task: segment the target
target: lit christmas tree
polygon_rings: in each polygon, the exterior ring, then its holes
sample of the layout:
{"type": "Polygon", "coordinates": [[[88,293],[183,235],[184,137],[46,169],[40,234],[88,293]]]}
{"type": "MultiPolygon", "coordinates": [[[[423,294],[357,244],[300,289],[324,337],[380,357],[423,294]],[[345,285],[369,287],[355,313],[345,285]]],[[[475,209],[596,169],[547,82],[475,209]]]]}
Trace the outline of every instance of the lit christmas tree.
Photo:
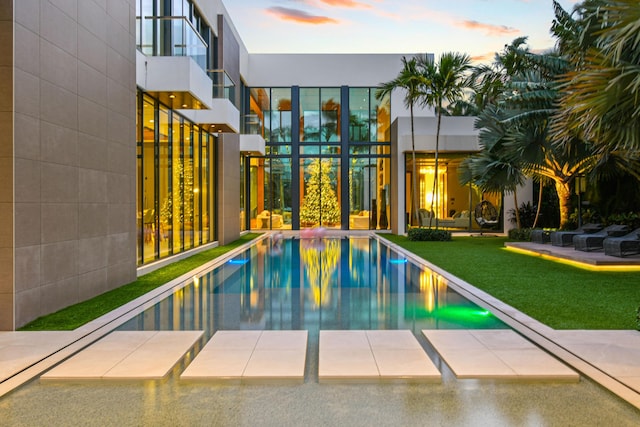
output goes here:
{"type": "Polygon", "coordinates": [[[300,220],[302,224],[309,225],[319,224],[330,225],[336,224],[340,222],[341,213],[331,176],[332,163],[330,159],[321,160],[317,159],[311,162],[307,168],[308,179],[306,181],[305,196],[300,211],[300,220]]]}

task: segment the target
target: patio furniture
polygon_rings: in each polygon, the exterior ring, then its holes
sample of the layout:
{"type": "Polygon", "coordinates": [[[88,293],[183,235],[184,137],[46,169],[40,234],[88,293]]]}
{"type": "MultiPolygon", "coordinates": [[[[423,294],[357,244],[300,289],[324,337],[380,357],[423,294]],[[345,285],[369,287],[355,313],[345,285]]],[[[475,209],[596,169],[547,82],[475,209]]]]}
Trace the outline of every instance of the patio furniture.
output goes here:
{"type": "Polygon", "coordinates": [[[455,213],[450,217],[439,219],[437,221],[438,226],[448,228],[470,228],[469,210],[464,210],[458,213],[455,213]]]}
{"type": "Polygon", "coordinates": [[[429,211],[425,209],[422,208],[418,210],[419,225],[424,227],[425,226],[431,226],[431,225],[435,226],[436,222],[435,216],[434,216],[433,212],[429,211]]]}
{"type": "Polygon", "coordinates": [[[588,251],[602,249],[604,240],[608,237],[617,237],[625,235],[629,232],[629,227],[625,225],[615,225],[611,225],[595,233],[578,235],[574,237],[573,241],[575,250],[588,251]]]}
{"type": "Polygon", "coordinates": [[[270,228],[281,228],[283,224],[282,215],[276,214],[271,214],[269,210],[264,210],[256,217],[257,221],[257,228],[269,229],[270,228]]]}
{"type": "Polygon", "coordinates": [[[475,207],[474,213],[476,223],[482,228],[492,228],[498,225],[498,213],[496,208],[487,200],[483,200],[475,207]]]}
{"type": "Polygon", "coordinates": [[[618,257],[623,257],[628,255],[639,254],[640,252],[640,228],[638,228],[620,237],[607,237],[604,241],[604,254],[618,257]]]}
{"type": "Polygon", "coordinates": [[[350,225],[350,229],[370,229],[370,215],[369,211],[364,210],[359,212],[359,214],[355,215],[350,215],[349,220],[350,225]]]}
{"type": "Polygon", "coordinates": [[[586,224],[582,227],[572,231],[558,231],[550,233],[550,238],[552,246],[558,246],[562,247],[567,246],[572,246],[574,237],[578,235],[592,233],[601,230],[602,226],[600,224],[590,223],[586,224]]]}
{"type": "Polygon", "coordinates": [[[540,229],[535,229],[531,231],[531,242],[536,243],[544,244],[550,242],[550,232],[546,230],[540,229]]]}

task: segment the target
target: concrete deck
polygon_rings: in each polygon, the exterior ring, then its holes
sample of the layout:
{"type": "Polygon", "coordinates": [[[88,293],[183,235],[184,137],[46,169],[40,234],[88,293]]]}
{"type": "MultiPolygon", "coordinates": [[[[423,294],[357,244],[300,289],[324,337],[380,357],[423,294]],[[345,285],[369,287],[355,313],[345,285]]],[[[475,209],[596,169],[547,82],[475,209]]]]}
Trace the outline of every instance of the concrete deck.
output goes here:
{"type": "Polygon", "coordinates": [[[303,382],[304,378],[308,331],[218,331],[198,354],[181,376],[181,380],[192,381],[214,380],[223,381],[262,382],[266,381],[277,382],[303,382]]]}
{"type": "Polygon", "coordinates": [[[44,331],[39,332],[0,332],[0,384],[4,382],[18,373],[26,369],[54,353],[74,339],[78,335],[74,332],[44,331]]]}
{"type": "Polygon", "coordinates": [[[319,382],[371,382],[386,381],[441,382],[441,374],[426,354],[410,330],[383,330],[369,331],[343,330],[341,331],[320,331],[319,346],[319,361],[318,376],[319,382]]]}
{"type": "Polygon", "coordinates": [[[166,377],[171,370],[194,345],[202,337],[203,331],[116,331],[107,336],[46,373],[40,377],[40,381],[117,380],[137,380],[160,379],[166,377]]]}
{"type": "MultiPolygon", "coordinates": [[[[325,382],[440,381],[440,374],[410,331],[320,331],[318,381],[325,382]]],[[[307,335],[306,331],[219,331],[184,371],[180,380],[200,381],[204,380],[279,381],[303,382],[307,335]],[[265,341],[258,346],[258,339],[264,335],[265,341]],[[288,351],[293,358],[283,357],[288,351]],[[248,362],[255,355],[253,365],[248,362]]],[[[565,366],[513,331],[459,330],[428,330],[424,334],[458,378],[480,378],[534,380],[575,381],[577,374],[565,366]],[[478,361],[497,357],[502,370],[488,374],[489,369],[478,361]],[[528,373],[522,369],[555,364],[551,372],[528,373]],[[495,343],[507,344],[501,351],[496,349],[495,343]],[[518,337],[516,342],[508,344],[512,334],[518,337]],[[477,356],[484,345],[485,355],[477,356]]],[[[114,332],[41,376],[42,381],[96,380],[119,379],[134,380],[163,378],[202,335],[199,331],[181,332],[114,332]]],[[[558,331],[547,329],[543,338],[560,350],[553,353],[563,362],[595,380],[640,409],[640,332],[631,330],[615,331],[558,331]]],[[[1,332],[0,337],[0,365],[3,374],[0,386],[10,382],[10,374],[28,369],[34,362],[55,351],[58,343],[66,343],[73,332],[1,332]]]]}
{"type": "Polygon", "coordinates": [[[629,269],[636,269],[640,272],[640,254],[623,257],[617,257],[604,254],[603,250],[590,251],[588,252],[575,250],[573,246],[562,247],[554,246],[549,243],[544,244],[529,242],[506,242],[505,247],[512,249],[529,252],[532,255],[547,257],[552,257],[577,263],[583,264],[587,267],[595,267],[629,269]]]}
{"type": "Polygon", "coordinates": [[[519,335],[513,330],[501,329],[503,330],[422,330],[423,334],[432,345],[441,357],[459,379],[490,379],[497,380],[579,382],[579,374],[569,368],[519,335]]]}

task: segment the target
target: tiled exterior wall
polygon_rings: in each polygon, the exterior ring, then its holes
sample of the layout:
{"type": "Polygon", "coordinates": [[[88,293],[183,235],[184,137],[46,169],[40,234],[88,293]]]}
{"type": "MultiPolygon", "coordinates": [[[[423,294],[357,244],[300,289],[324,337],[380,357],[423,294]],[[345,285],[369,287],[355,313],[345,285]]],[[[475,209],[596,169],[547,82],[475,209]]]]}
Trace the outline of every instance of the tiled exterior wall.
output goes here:
{"type": "MultiPolygon", "coordinates": [[[[15,328],[31,320],[135,280],[136,275],[135,180],[135,0],[14,0],[15,14],[15,140],[15,328]]],[[[0,329],[7,329],[7,324],[0,324],[0,329]]]]}
{"type": "Polygon", "coordinates": [[[13,119],[13,89],[12,85],[13,61],[13,0],[0,0],[0,330],[11,330],[14,326],[13,256],[13,119]]]}
{"type": "Polygon", "coordinates": [[[239,134],[224,133],[219,137],[217,159],[217,187],[218,201],[217,199],[218,213],[217,220],[218,240],[219,244],[224,245],[236,240],[240,237],[240,218],[239,214],[240,210],[240,174],[238,170],[240,160],[239,139],[239,134]]]}

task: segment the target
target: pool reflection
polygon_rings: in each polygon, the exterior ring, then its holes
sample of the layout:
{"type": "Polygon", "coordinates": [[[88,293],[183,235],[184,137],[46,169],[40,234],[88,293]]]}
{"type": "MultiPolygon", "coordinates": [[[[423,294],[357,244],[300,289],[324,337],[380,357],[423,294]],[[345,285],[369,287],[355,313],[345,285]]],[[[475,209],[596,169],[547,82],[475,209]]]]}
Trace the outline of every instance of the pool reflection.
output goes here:
{"type": "Polygon", "coordinates": [[[119,329],[156,330],[205,330],[208,337],[218,330],[244,330],[257,329],[292,330],[305,329],[313,333],[319,330],[353,329],[409,329],[415,332],[428,328],[502,328],[506,326],[487,311],[472,303],[450,288],[444,277],[407,261],[404,257],[375,239],[363,238],[324,238],[326,239],[263,240],[240,255],[199,277],[172,295],[125,324],[119,329]]]}

